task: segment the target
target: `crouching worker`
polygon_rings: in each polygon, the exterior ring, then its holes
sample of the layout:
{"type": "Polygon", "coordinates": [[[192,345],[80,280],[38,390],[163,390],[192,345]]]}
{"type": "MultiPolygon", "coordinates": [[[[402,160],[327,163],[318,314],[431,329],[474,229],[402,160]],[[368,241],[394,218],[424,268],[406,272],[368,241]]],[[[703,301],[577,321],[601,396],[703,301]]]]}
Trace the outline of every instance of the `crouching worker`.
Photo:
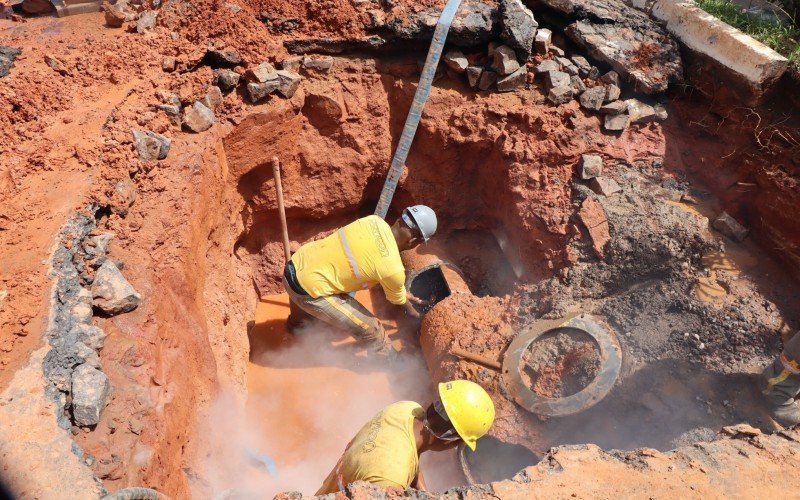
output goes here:
{"type": "Polygon", "coordinates": [[[769,406],[773,418],[776,422],[785,427],[800,425],[800,408],[796,400],[800,392],[800,332],[797,332],[785,345],[782,353],[763,371],[761,379],[761,388],[769,406]]]}
{"type": "Polygon", "coordinates": [[[425,409],[415,402],[403,401],[388,406],[365,425],[349,443],[342,456],[315,495],[320,495],[344,491],[347,484],[360,480],[380,486],[406,489],[411,487],[426,491],[425,481],[419,467],[419,455],[426,451],[440,451],[453,448],[462,441],[474,451],[478,439],[487,433],[494,420],[495,408],[491,398],[481,386],[467,380],[457,380],[438,384],[439,398],[425,409]]]}
{"type": "Polygon", "coordinates": [[[423,302],[405,289],[405,271],[399,252],[414,247],[433,236],[437,228],[437,217],[431,208],[421,205],[404,209],[401,216],[391,227],[381,218],[374,215],[359,219],[324,238],[301,246],[285,267],[283,283],[293,305],[287,326],[291,332],[303,321],[299,316],[304,312],[330,325],[347,331],[361,343],[370,347],[379,355],[391,355],[393,351],[380,322],[349,293],[380,283],[389,302],[403,307],[411,316],[420,317],[412,304],[423,302]]]}

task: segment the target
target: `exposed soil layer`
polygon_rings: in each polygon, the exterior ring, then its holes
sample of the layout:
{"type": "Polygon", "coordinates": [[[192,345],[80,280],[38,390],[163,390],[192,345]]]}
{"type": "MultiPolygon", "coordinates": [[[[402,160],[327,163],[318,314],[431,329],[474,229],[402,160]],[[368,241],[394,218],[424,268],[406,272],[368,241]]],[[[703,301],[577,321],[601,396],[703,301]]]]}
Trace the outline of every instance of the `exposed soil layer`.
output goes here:
{"type": "Polygon", "coordinates": [[[521,372],[523,379],[534,392],[548,398],[558,398],[570,396],[582,390],[594,380],[601,367],[600,353],[596,343],[588,335],[572,330],[566,330],[544,335],[532,343],[522,357],[521,372]]]}

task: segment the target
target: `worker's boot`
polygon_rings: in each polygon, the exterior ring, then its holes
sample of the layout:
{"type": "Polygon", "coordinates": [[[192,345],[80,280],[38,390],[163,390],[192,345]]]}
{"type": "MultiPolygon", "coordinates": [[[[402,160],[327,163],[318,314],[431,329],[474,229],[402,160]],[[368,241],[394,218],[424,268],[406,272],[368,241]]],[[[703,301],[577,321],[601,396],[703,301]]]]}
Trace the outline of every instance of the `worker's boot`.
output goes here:
{"type": "Polygon", "coordinates": [[[289,301],[290,313],[287,319],[286,326],[287,331],[292,334],[296,334],[303,328],[308,325],[308,323],[313,317],[303,310],[293,302],[289,301]]]}
{"type": "Polygon", "coordinates": [[[784,353],[767,366],[761,376],[761,390],[769,406],[773,419],[782,426],[789,427],[800,424],[800,408],[795,400],[800,392],[800,365],[787,357],[784,353]]]}

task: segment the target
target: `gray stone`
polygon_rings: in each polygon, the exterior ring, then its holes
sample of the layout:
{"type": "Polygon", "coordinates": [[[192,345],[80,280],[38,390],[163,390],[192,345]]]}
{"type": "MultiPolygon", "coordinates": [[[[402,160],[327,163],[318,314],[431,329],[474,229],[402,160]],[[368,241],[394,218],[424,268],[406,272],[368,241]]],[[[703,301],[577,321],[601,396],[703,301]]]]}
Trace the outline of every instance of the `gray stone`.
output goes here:
{"type": "Polygon", "coordinates": [[[279,80],[275,80],[264,83],[248,83],[246,89],[249,100],[253,103],[256,103],[260,101],[277,90],[279,86],[279,80]]]}
{"type": "Polygon", "coordinates": [[[212,83],[224,91],[230,91],[238,85],[240,79],[240,75],[233,71],[226,69],[215,69],[213,75],[212,83]]]}
{"type": "Polygon", "coordinates": [[[134,143],[139,159],[143,161],[162,160],[166,158],[169,152],[171,144],[171,140],[163,135],[150,131],[141,131],[136,129],[132,129],[134,143]]]}
{"type": "Polygon", "coordinates": [[[525,86],[527,74],[527,68],[523,66],[513,73],[498,80],[497,83],[497,88],[499,92],[506,92],[516,90],[525,86]]]}
{"type": "Polygon", "coordinates": [[[192,132],[199,133],[209,129],[214,123],[214,115],[213,111],[197,100],[191,107],[184,110],[183,125],[192,132]]]}
{"type": "Polygon", "coordinates": [[[106,374],[87,364],[82,364],[73,370],[71,383],[72,395],[72,406],[73,418],[76,424],[83,427],[96,425],[99,421],[101,413],[106,405],[110,390],[110,384],[106,374]]]}
{"type": "Polygon", "coordinates": [[[550,102],[556,105],[564,104],[572,100],[574,93],[572,87],[569,85],[564,85],[560,86],[551,88],[549,92],[547,97],[550,102]]]}
{"type": "Polygon", "coordinates": [[[654,106],[654,107],[656,114],[656,121],[660,121],[658,122],[664,121],[668,119],[668,113],[664,106],[660,104],[658,104],[654,106]]]}
{"type": "Polygon", "coordinates": [[[255,67],[248,69],[243,76],[249,81],[256,83],[264,83],[270,81],[276,80],[279,78],[276,70],[273,65],[267,62],[264,62],[255,67]]]}
{"type": "Polygon", "coordinates": [[[478,84],[478,88],[483,91],[489,90],[493,86],[497,80],[497,75],[495,72],[488,70],[484,70],[481,75],[478,84]]]}
{"type": "Polygon", "coordinates": [[[605,99],[606,91],[605,87],[601,86],[596,86],[588,89],[580,96],[579,100],[582,107],[586,109],[596,111],[600,109],[605,99]]]}
{"type": "Polygon", "coordinates": [[[571,82],[569,75],[563,72],[557,71],[551,71],[547,72],[545,76],[546,86],[548,90],[556,87],[569,86],[571,82]]]}
{"type": "Polygon", "coordinates": [[[156,20],[158,13],[152,10],[148,10],[140,13],[136,23],[136,29],[137,33],[143,33],[152,29],[155,27],[156,20]]]}
{"type": "Polygon", "coordinates": [[[332,57],[328,56],[321,56],[311,57],[307,56],[303,58],[303,67],[308,70],[312,70],[325,72],[330,70],[332,68],[334,61],[332,57]]]}
{"type": "Polygon", "coordinates": [[[157,105],[158,109],[162,110],[169,118],[171,122],[175,125],[180,125],[181,121],[181,109],[179,106],[169,105],[157,105]]]}
{"type": "Polygon", "coordinates": [[[465,55],[461,51],[457,50],[449,50],[445,55],[443,59],[448,68],[459,74],[464,73],[468,66],[468,61],[465,55]]]}
{"type": "Polygon", "coordinates": [[[656,112],[653,107],[634,98],[635,99],[629,99],[625,101],[630,119],[631,123],[648,123],[656,120],[656,112]]]}
{"type": "Polygon", "coordinates": [[[586,77],[593,80],[597,80],[600,76],[599,70],[596,66],[592,66],[589,71],[589,72],[586,77]]]}
{"type": "Polygon", "coordinates": [[[467,78],[468,83],[471,88],[476,89],[478,85],[481,75],[483,71],[483,68],[476,66],[468,66],[466,70],[467,78]]]}
{"type": "Polygon", "coordinates": [[[502,29],[500,37],[506,44],[515,50],[523,61],[528,59],[531,53],[538,25],[531,10],[526,7],[521,0],[500,0],[500,12],[502,24],[502,29]]]}
{"type": "MultiPolygon", "coordinates": [[[[103,233],[91,237],[90,239],[95,245],[90,255],[105,255],[107,252],[108,246],[110,242],[114,237],[114,233],[103,233]]],[[[91,302],[91,294],[87,289],[87,294],[91,302]]]]}
{"type": "Polygon", "coordinates": [[[617,72],[612,70],[608,72],[601,76],[599,80],[604,83],[616,85],[618,88],[620,85],[620,78],[617,72]]]}
{"type": "Polygon", "coordinates": [[[295,93],[299,87],[301,80],[301,76],[295,73],[283,70],[277,71],[279,81],[278,92],[286,98],[291,98],[295,93]]]}
{"type": "Polygon", "coordinates": [[[712,223],[712,227],[726,236],[736,241],[742,242],[747,236],[750,231],[726,212],[722,212],[712,223]]]}
{"type": "Polygon", "coordinates": [[[211,49],[206,52],[205,60],[207,64],[213,67],[233,67],[242,64],[243,61],[238,51],[234,50],[223,50],[211,49]]]}
{"type": "Polygon", "coordinates": [[[571,60],[565,57],[561,57],[557,56],[555,59],[563,69],[563,71],[571,75],[571,76],[578,75],[578,68],[573,64],[571,60]]]}
{"type": "Polygon", "coordinates": [[[626,114],[619,114],[617,115],[606,115],[604,121],[604,129],[611,131],[623,131],[629,125],[630,117],[626,114]]]}
{"type": "Polygon", "coordinates": [[[500,46],[503,44],[497,41],[490,41],[487,46],[487,57],[488,59],[492,59],[494,55],[495,50],[500,46]]]}
{"type": "Polygon", "coordinates": [[[551,45],[549,51],[549,52],[553,54],[557,57],[564,57],[565,55],[565,51],[561,48],[554,45],[551,45]]]}
{"type": "Polygon", "coordinates": [[[127,2],[119,1],[114,4],[105,3],[102,7],[107,27],[118,28],[122,27],[124,23],[132,21],[136,18],[136,13],[131,10],[127,2]]]}
{"type": "Polygon", "coordinates": [[[587,77],[592,67],[586,58],[582,56],[574,56],[570,59],[577,68],[578,68],[579,72],[579,76],[583,77],[587,77]]]}
{"type": "Polygon", "coordinates": [[[615,101],[620,98],[621,90],[617,85],[613,84],[608,84],[606,87],[606,94],[604,102],[608,103],[609,102],[615,101]]]}
{"type": "Polygon", "coordinates": [[[552,31],[548,29],[542,28],[537,31],[535,38],[535,48],[536,52],[540,54],[544,54],[548,53],[552,42],[552,31]]]}
{"type": "Polygon", "coordinates": [[[600,155],[583,154],[582,156],[581,175],[581,179],[586,180],[592,179],[602,175],[603,165],[603,160],[600,155]]]}
{"type": "Polygon", "coordinates": [[[223,95],[220,88],[216,86],[210,86],[202,102],[204,105],[213,111],[223,102],[223,95]]]}
{"type": "Polygon", "coordinates": [[[101,367],[100,359],[98,353],[93,349],[86,345],[82,342],[79,341],[74,344],[78,356],[84,359],[84,364],[85,364],[94,368],[100,369],[101,367]]]}
{"type": "Polygon", "coordinates": [[[508,75],[516,71],[521,67],[517,59],[516,52],[510,47],[505,45],[501,45],[494,51],[492,67],[499,75],[508,75]]]}
{"type": "Polygon", "coordinates": [[[543,61],[537,65],[536,65],[534,69],[537,74],[550,72],[551,71],[559,71],[560,67],[556,61],[551,59],[543,61]]]}
{"type": "Polygon", "coordinates": [[[162,58],[161,64],[163,72],[174,72],[176,68],[177,62],[175,57],[170,56],[166,56],[162,58]]]}
{"type": "Polygon", "coordinates": [[[76,340],[95,350],[100,350],[103,348],[106,336],[105,332],[100,328],[96,326],[88,324],[77,324],[70,330],[69,335],[72,336],[74,335],[76,340]]]}
{"type": "Polygon", "coordinates": [[[300,70],[303,65],[303,57],[297,56],[288,58],[281,62],[281,69],[289,71],[293,71],[296,72],[300,70]]]}
{"type": "Polygon", "coordinates": [[[599,109],[600,113],[608,115],[617,115],[623,113],[627,111],[627,104],[622,101],[615,101],[604,105],[599,109]]]}
{"type": "Polygon", "coordinates": [[[575,95],[581,95],[586,89],[585,83],[583,81],[579,76],[571,76],[570,81],[572,87],[575,95]]]}
{"type": "Polygon", "coordinates": [[[130,207],[135,203],[137,196],[136,187],[130,178],[127,176],[115,183],[114,191],[111,202],[111,208],[114,213],[123,217],[127,214],[130,207]]]}
{"type": "Polygon", "coordinates": [[[96,273],[92,288],[93,303],[94,307],[109,315],[115,315],[132,311],[141,303],[141,297],[124,277],[112,260],[106,260],[96,273]]]}
{"type": "Polygon", "coordinates": [[[22,50],[17,48],[6,46],[0,45],[0,78],[4,77],[9,74],[11,68],[13,67],[15,59],[21,54],[22,50]]]}
{"type": "MultiPolygon", "coordinates": [[[[447,45],[459,47],[473,47],[484,44],[498,37],[501,27],[499,7],[496,2],[471,1],[462,3],[454,18],[447,36],[447,45]]],[[[386,28],[400,39],[410,39],[423,40],[429,43],[432,37],[439,17],[441,13],[441,5],[432,5],[409,14],[407,9],[395,9],[386,16],[386,28]]]]}
{"type": "Polygon", "coordinates": [[[605,177],[596,177],[590,180],[590,188],[596,193],[603,196],[609,196],[622,191],[622,189],[617,182],[613,179],[605,177]]]}

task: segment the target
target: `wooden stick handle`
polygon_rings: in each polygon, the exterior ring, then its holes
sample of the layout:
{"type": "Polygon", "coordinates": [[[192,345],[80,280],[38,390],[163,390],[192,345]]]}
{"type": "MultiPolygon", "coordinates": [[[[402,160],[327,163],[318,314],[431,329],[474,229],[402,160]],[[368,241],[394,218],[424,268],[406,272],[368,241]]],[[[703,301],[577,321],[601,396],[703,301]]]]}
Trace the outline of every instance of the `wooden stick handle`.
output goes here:
{"type": "Polygon", "coordinates": [[[502,366],[499,361],[480,355],[472,353],[456,347],[451,347],[450,353],[458,357],[481,364],[498,371],[502,371],[502,366]]]}
{"type": "Polygon", "coordinates": [[[282,185],[281,181],[280,164],[279,158],[276,155],[272,160],[273,171],[277,194],[277,200],[281,225],[286,262],[288,262],[291,258],[290,244],[289,240],[287,223],[286,219],[282,185]]]}

